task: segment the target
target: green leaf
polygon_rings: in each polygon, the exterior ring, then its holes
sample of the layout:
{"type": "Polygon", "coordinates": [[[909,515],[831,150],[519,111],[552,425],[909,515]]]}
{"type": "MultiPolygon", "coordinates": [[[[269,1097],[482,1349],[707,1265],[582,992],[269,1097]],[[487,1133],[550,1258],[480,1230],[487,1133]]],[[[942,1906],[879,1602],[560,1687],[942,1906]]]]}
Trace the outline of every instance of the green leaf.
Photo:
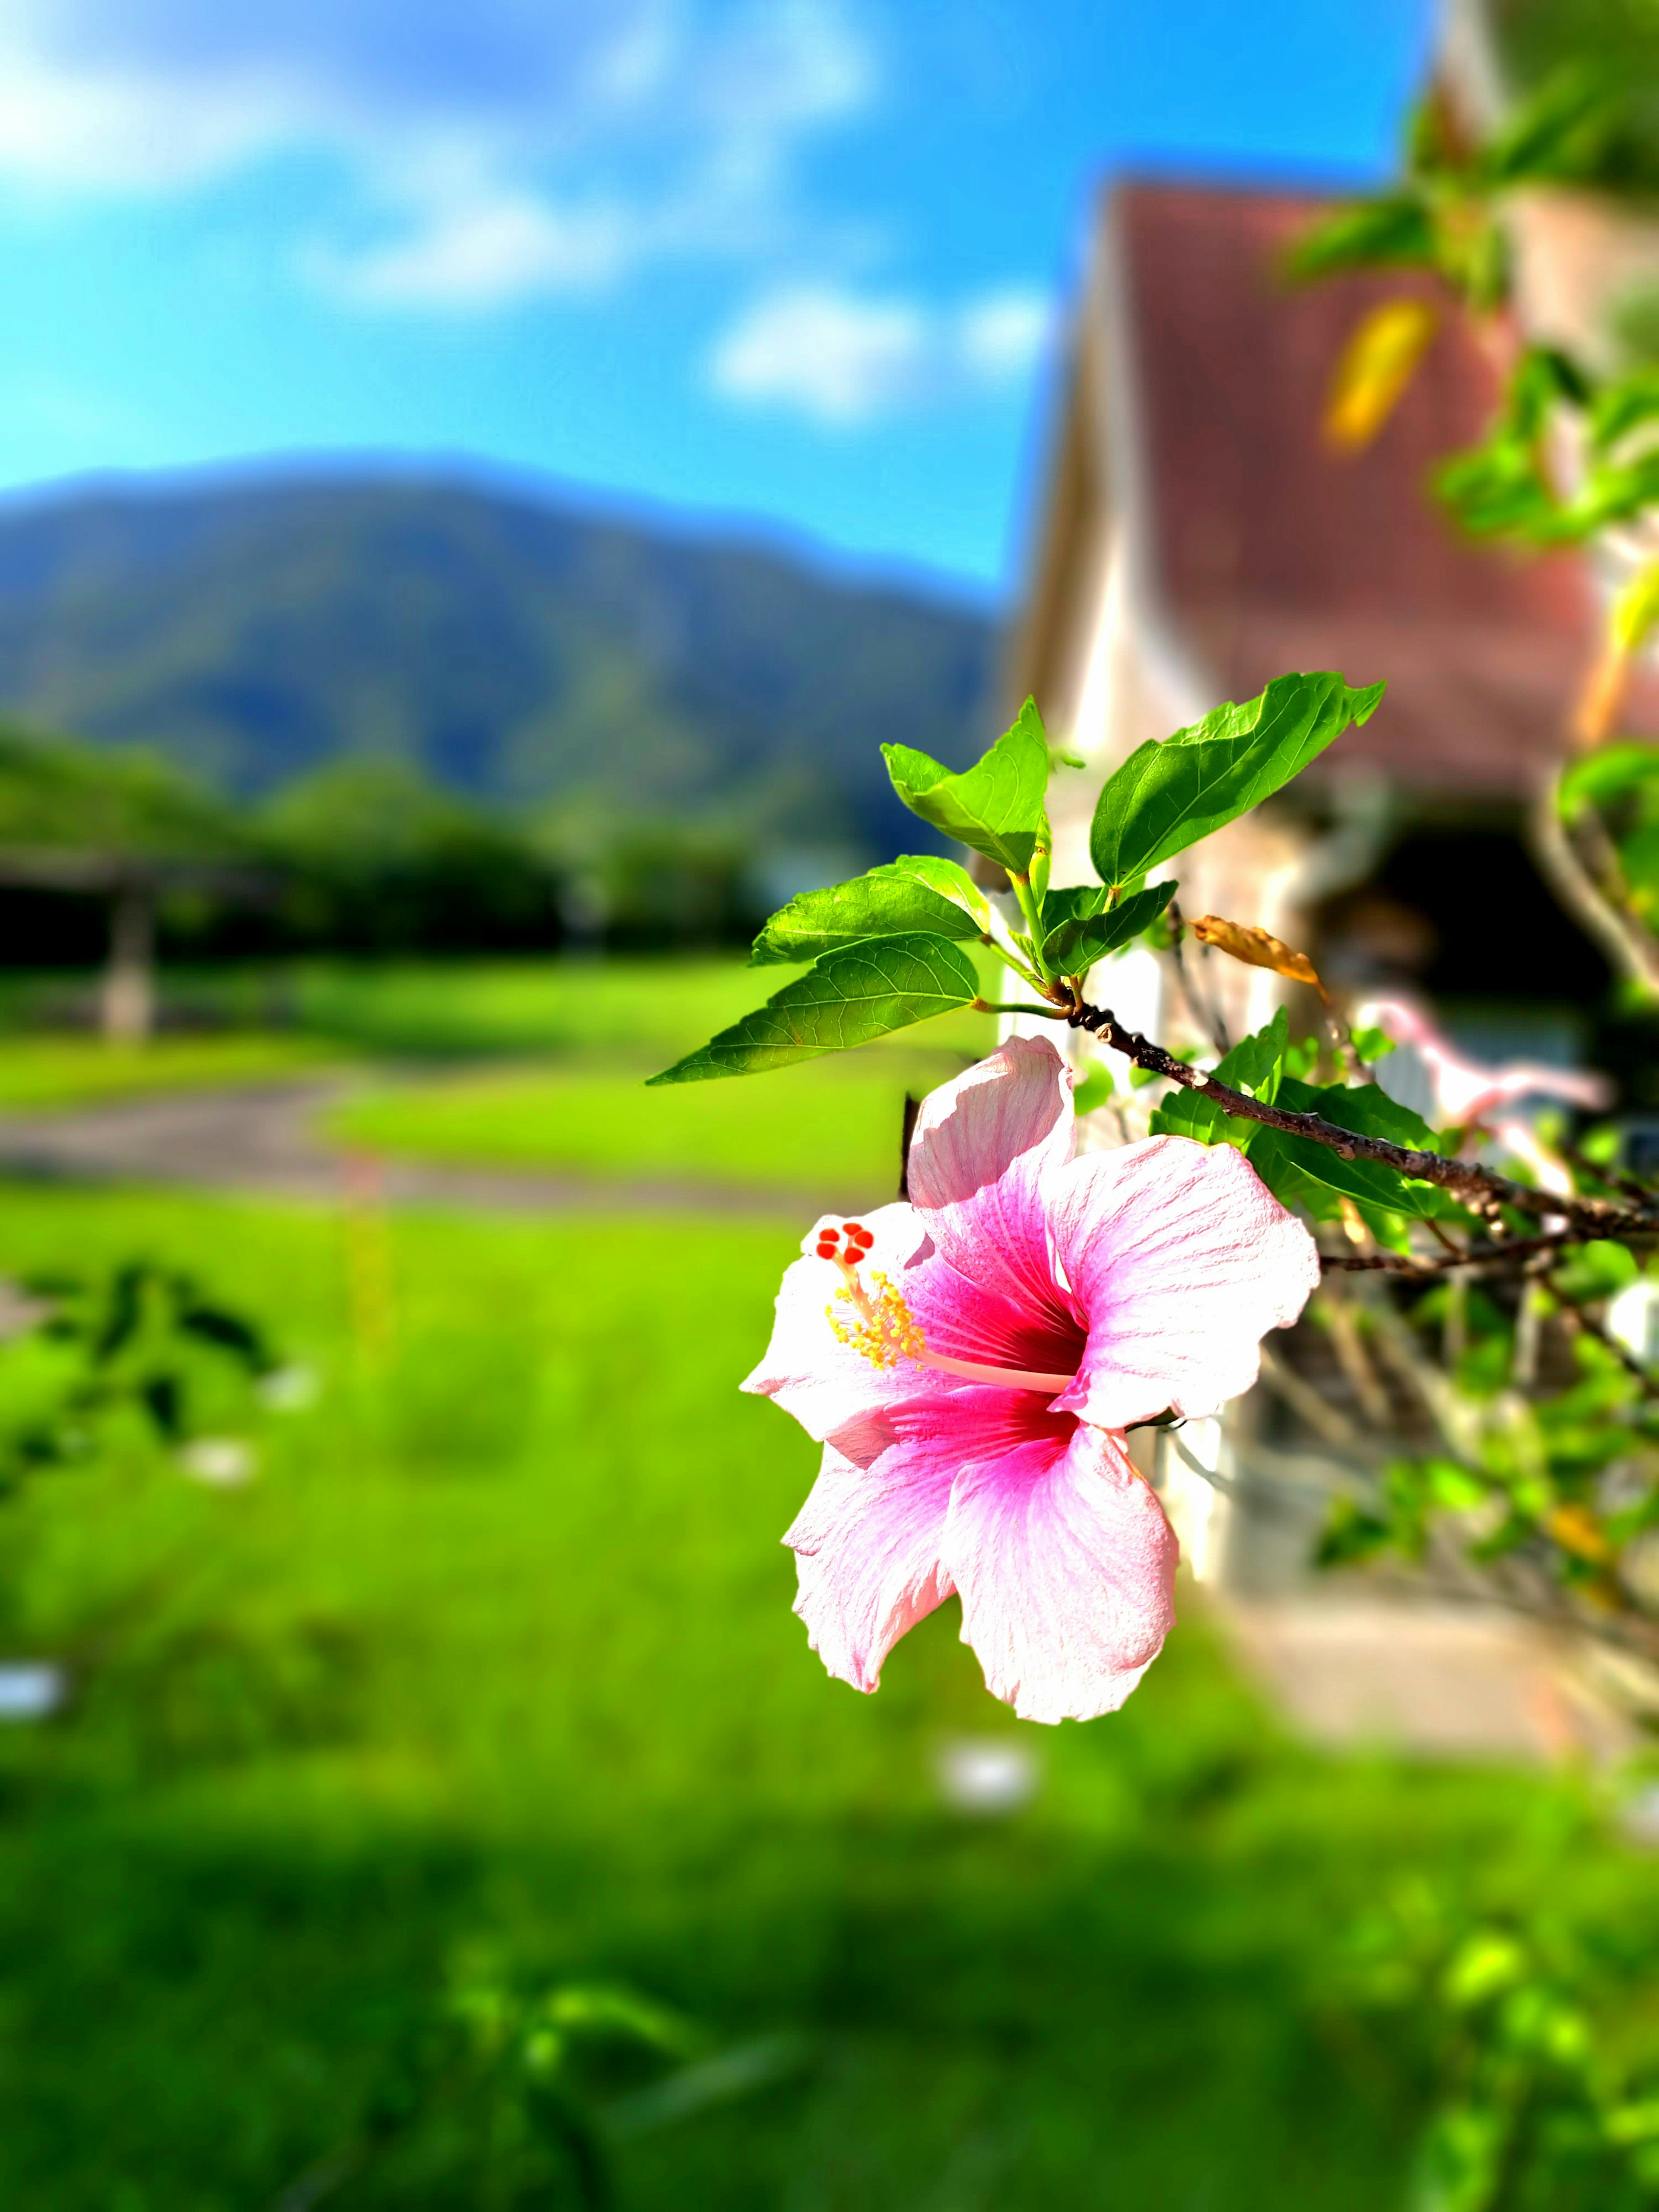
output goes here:
{"type": "Polygon", "coordinates": [[[1040,820],[1029,872],[1030,890],[1039,913],[1042,910],[1048,890],[1053,854],[1053,836],[1045,806],[1040,820]]]}
{"type": "Polygon", "coordinates": [[[1483,441],[1441,464],[1432,479],[1437,494],[1465,530],[1477,537],[1511,536],[1540,546],[1580,538],[1599,526],[1602,510],[1641,495],[1642,485],[1627,481],[1629,470],[1603,462],[1588,471],[1572,502],[1560,503],[1545,467],[1545,435],[1558,408],[1583,410],[1591,404],[1591,389],[1571,358],[1547,346],[1527,348],[1510,378],[1501,413],[1483,441]]]}
{"type": "Polygon", "coordinates": [[[1624,798],[1659,780],[1659,745],[1635,741],[1603,745],[1573,763],[1560,779],[1559,809],[1564,820],[1574,821],[1587,806],[1603,805],[1624,798]]]}
{"type": "Polygon", "coordinates": [[[1352,690],[1338,673],[1288,674],[1274,679],[1257,698],[1241,704],[1226,704],[1161,743],[1151,739],[1132,754],[1105,783],[1097,805],[1090,842],[1093,863],[1103,883],[1124,885],[1249,810],[1291,780],[1352,723],[1364,723],[1383,693],[1382,684],[1352,690]]]}
{"type": "Polygon", "coordinates": [[[963,869],[943,857],[903,856],[851,881],[799,895],[772,916],[754,943],[750,965],[811,961],[842,946],[878,937],[927,933],[959,940],[972,939],[989,932],[990,913],[985,898],[963,869]]]}
{"type": "MultiPolygon", "coordinates": [[[[1232,1048],[1214,1069],[1214,1079],[1269,1104],[1276,1101],[1288,1044],[1288,1012],[1282,1006],[1267,1024],[1232,1048]]],[[[1191,1089],[1174,1089],[1154,1111],[1149,1124],[1152,1133],[1182,1135],[1205,1144],[1229,1142],[1246,1151],[1264,1125],[1226,1115],[1216,1102],[1191,1089]]]]}
{"type": "Polygon", "coordinates": [[[1110,1070],[1103,1064],[1096,1063],[1077,1085],[1073,1095],[1073,1111],[1079,1119],[1107,1104],[1115,1095],[1115,1085],[1110,1070]]]}
{"type": "Polygon", "coordinates": [[[1042,919],[1050,937],[1062,922],[1097,915],[1104,910],[1110,893],[1103,884],[1057,887],[1047,892],[1042,905],[1042,919]]]}
{"type": "Polygon", "coordinates": [[[1531,180],[1582,178],[1594,172],[1619,118],[1620,100],[1615,86],[1601,70],[1582,66],[1571,66],[1552,74],[1541,86],[1515,107],[1480,154],[1475,167],[1482,181],[1497,186],[1531,180]]]}
{"type": "Polygon", "coordinates": [[[1043,955],[1047,966],[1060,975],[1084,975],[1096,962],[1126,945],[1162,913],[1178,887],[1173,878],[1133,894],[1114,907],[1092,915],[1083,914],[1061,921],[1044,939],[1043,955]]]}
{"type": "Polygon", "coordinates": [[[1368,1067],[1396,1049],[1395,1041],[1382,1027],[1360,1025],[1351,1030],[1351,1038],[1354,1051],[1360,1061],[1368,1067]]]}
{"type": "Polygon", "coordinates": [[[1219,1062],[1214,1073],[1217,1079],[1267,1104],[1273,1103],[1277,1099],[1289,1044],[1287,1010],[1281,1006],[1267,1024],[1235,1046],[1219,1062]]]}
{"type": "Polygon", "coordinates": [[[1051,763],[1047,738],[1035,702],[1028,698],[1015,722],[972,769],[955,775],[923,753],[899,744],[882,747],[896,794],[908,808],[951,836],[1018,875],[1028,873],[1039,842],[1047,842],[1044,801],[1051,763]]]}
{"type": "Polygon", "coordinates": [[[1590,409],[1592,444],[1597,452],[1605,452],[1619,445],[1630,433],[1659,417],[1659,367],[1644,366],[1603,386],[1595,395],[1590,409]]]}
{"type": "Polygon", "coordinates": [[[1349,206],[1317,223],[1300,239],[1287,258],[1287,272],[1294,281],[1314,281],[1348,270],[1383,266],[1429,266],[1435,261],[1435,232],[1426,205],[1415,193],[1401,192],[1349,206]]]}
{"type": "Polygon", "coordinates": [[[937,936],[921,934],[868,941],[827,953],[808,974],[793,980],[759,1008],[692,1054],[648,1080],[653,1086],[767,1072],[854,1046],[973,1001],[978,993],[978,979],[971,959],[960,945],[937,936]]]}
{"type": "Polygon", "coordinates": [[[1394,1541],[1394,1531],[1390,1523],[1363,1510],[1351,1499],[1340,1496],[1333,1499],[1314,1559],[1316,1567],[1328,1568],[1348,1565],[1373,1556],[1394,1541]]]}
{"type": "MultiPolygon", "coordinates": [[[[1383,1164],[1364,1159],[1344,1160],[1332,1147],[1266,1127],[1250,1152],[1253,1164],[1272,1184],[1264,1160],[1282,1157],[1310,1180],[1364,1206],[1419,1218],[1468,1219],[1465,1210],[1440,1186],[1403,1176],[1383,1164]]],[[[1287,1076],[1281,1080],[1274,1103],[1290,1111],[1316,1114],[1343,1128],[1425,1152],[1437,1150],[1436,1136],[1420,1119],[1374,1085],[1315,1087],[1287,1076]]]]}

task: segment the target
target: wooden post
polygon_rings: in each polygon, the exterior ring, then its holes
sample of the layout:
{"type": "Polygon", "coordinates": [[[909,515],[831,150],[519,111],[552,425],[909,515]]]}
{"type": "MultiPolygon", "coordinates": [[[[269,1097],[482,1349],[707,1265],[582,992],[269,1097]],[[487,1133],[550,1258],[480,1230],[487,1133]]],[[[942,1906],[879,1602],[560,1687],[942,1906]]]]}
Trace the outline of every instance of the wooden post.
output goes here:
{"type": "Polygon", "coordinates": [[[109,961],[103,981],[101,997],[101,1027],[106,1041],[142,1043],[153,1033],[155,1003],[154,963],[155,902],[149,886],[129,883],[118,886],[112,897],[109,961]]]}

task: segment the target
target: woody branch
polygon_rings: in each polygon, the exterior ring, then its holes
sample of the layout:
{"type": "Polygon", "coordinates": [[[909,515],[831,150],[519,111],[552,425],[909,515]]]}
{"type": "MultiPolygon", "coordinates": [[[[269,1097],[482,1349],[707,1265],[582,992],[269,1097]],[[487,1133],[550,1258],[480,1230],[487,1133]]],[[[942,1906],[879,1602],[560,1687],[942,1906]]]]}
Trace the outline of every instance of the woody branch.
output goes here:
{"type": "Polygon", "coordinates": [[[1139,1066],[1205,1097],[1231,1117],[1244,1118],[1328,1147],[1346,1160],[1363,1159],[1382,1164],[1404,1176],[1444,1188],[1474,1212],[1489,1216],[1504,1206],[1539,1218],[1561,1219],[1582,1238],[1659,1234],[1659,1198],[1643,1205],[1536,1190],[1483,1166],[1351,1131],[1316,1114],[1291,1111],[1257,1100],[1188,1065],[1138,1032],[1127,1030],[1111,1012],[1080,1001],[1057,1017],[1098,1037],[1139,1066]]]}

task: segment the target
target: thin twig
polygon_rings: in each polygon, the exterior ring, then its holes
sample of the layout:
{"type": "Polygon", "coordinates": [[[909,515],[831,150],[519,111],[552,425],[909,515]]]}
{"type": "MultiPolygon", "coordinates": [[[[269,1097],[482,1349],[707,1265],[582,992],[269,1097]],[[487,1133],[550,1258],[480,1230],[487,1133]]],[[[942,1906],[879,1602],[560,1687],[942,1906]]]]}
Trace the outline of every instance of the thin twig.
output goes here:
{"type": "MultiPolygon", "coordinates": [[[[1432,1259],[1422,1259],[1387,1251],[1364,1255],[1321,1254],[1322,1267],[1326,1272],[1385,1273],[1411,1280],[1434,1281],[1462,1273],[1510,1264],[1540,1253],[1559,1250],[1598,1239],[1608,1232],[1601,1228],[1573,1227],[1480,1246],[1432,1259]]],[[[1655,1224],[1633,1233],[1650,1237],[1659,1236],[1659,1224],[1655,1224]]]]}
{"type": "Polygon", "coordinates": [[[1205,1005],[1188,971],[1184,953],[1186,925],[1176,900],[1172,899],[1167,910],[1172,933],[1171,950],[1178,981],[1189,1013],[1197,1029],[1208,1030],[1218,1051],[1224,1055],[1231,1049],[1229,1035],[1218,1007],[1205,1005]]]}
{"type": "Polygon", "coordinates": [[[1378,1347],[1398,1376],[1417,1397],[1452,1453],[1459,1458],[1474,1458],[1478,1441],[1479,1421],[1460,1401],[1450,1382],[1424,1358],[1412,1330],[1385,1298],[1379,1298],[1368,1308],[1376,1328],[1378,1347]]]}
{"type": "Polygon", "coordinates": [[[1379,1431],[1391,1422],[1392,1411],[1387,1394],[1370,1362],[1352,1311],[1346,1298],[1323,1291],[1313,1317],[1326,1327],[1334,1352],[1364,1417],[1379,1431]]]}
{"type": "Polygon", "coordinates": [[[1659,994],[1659,946],[1635,919],[1621,910],[1583,865],[1559,816],[1559,778],[1553,778],[1540,790],[1528,814],[1528,840],[1532,854],[1560,902],[1607,957],[1613,966],[1650,994],[1659,994]]]}
{"type": "Polygon", "coordinates": [[[1639,1205],[1652,1206],[1659,1194],[1630,1174],[1598,1164],[1572,1143],[1557,1139],[1553,1147],[1565,1163],[1578,1176],[1601,1184],[1605,1188],[1617,1190],[1639,1205]]]}
{"type": "Polygon", "coordinates": [[[1328,1443],[1344,1449],[1358,1449],[1363,1439],[1354,1425],[1264,1342],[1260,1352],[1261,1380],[1285,1404],[1328,1443]]]}
{"type": "Polygon", "coordinates": [[[1553,1272],[1543,1278],[1548,1291],[1571,1321],[1612,1353],[1640,1387],[1644,1396],[1659,1401],[1659,1380],[1644,1363],[1613,1334],[1601,1319],[1589,1310],[1586,1305],[1563,1288],[1557,1276],[1553,1272]]]}

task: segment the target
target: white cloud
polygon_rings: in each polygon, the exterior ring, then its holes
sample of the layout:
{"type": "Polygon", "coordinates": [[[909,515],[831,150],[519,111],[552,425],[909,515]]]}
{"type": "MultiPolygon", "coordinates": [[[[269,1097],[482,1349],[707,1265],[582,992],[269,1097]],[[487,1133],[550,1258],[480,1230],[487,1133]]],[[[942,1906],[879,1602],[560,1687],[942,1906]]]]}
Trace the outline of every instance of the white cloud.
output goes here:
{"type": "Polygon", "coordinates": [[[709,364],[714,390],[737,402],[788,406],[831,426],[854,426],[915,396],[930,351],[929,321],[921,308],[903,300],[860,300],[828,287],[798,287],[778,291],[752,306],[719,341],[709,364]]]}
{"type": "Polygon", "coordinates": [[[878,89],[875,54],[848,0],[0,0],[0,182],[57,196],[178,192],[277,154],[320,154],[343,168],[357,194],[351,220],[311,241],[302,258],[311,274],[363,306],[475,312],[525,296],[592,286],[664,258],[776,251],[800,227],[793,175],[804,142],[865,108],[878,89]]]}
{"type": "Polygon", "coordinates": [[[428,307],[460,312],[491,308],[528,295],[603,285],[621,273],[639,252],[641,235],[622,211],[613,207],[560,208],[529,192],[505,191],[434,210],[425,222],[384,246],[347,253],[315,242],[304,257],[305,266],[321,283],[360,306],[428,307]]]}
{"type": "Polygon", "coordinates": [[[985,293],[962,310],[956,327],[963,361],[975,376],[991,384],[1018,381],[1031,368],[1047,346],[1054,325],[1054,304],[1047,295],[1030,287],[1009,286],[985,293]]]}
{"type": "Polygon", "coordinates": [[[1048,338],[1053,314],[1045,296],[1027,287],[1006,287],[980,294],[952,308],[930,308],[902,295],[862,296],[829,284],[787,286],[756,300],[718,340],[708,360],[712,388],[734,404],[796,412],[823,426],[847,430],[911,407],[1007,388],[1030,372],[1048,338]]]}

